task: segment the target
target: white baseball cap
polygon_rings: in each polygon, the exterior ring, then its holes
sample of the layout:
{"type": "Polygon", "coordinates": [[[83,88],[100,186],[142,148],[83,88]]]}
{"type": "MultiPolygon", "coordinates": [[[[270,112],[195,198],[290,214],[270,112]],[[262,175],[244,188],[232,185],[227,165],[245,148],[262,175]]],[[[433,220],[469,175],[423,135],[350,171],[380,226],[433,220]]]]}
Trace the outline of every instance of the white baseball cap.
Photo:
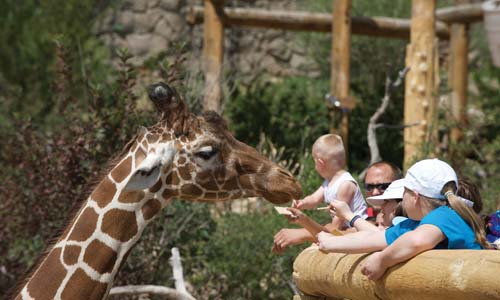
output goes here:
{"type": "Polygon", "coordinates": [[[383,194],[377,196],[367,197],[366,199],[369,204],[376,206],[381,206],[386,200],[401,199],[403,198],[404,188],[403,182],[400,181],[402,180],[396,180],[390,184],[384,192],[383,194]]]}
{"type": "Polygon", "coordinates": [[[404,178],[399,180],[395,181],[407,188],[417,192],[421,195],[431,198],[442,199],[444,201],[445,197],[441,192],[445,184],[451,181],[455,182],[455,186],[458,187],[458,181],[456,173],[450,165],[445,162],[438,159],[425,159],[416,163],[409,168],[404,178]]]}

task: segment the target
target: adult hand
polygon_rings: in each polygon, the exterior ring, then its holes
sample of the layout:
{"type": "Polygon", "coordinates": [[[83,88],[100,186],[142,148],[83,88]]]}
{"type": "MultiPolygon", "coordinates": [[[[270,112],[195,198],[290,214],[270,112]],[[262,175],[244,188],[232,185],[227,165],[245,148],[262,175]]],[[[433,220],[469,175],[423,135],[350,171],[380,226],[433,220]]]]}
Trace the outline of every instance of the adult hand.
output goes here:
{"type": "Polygon", "coordinates": [[[274,242],[272,252],[276,253],[280,253],[284,251],[287,246],[300,244],[307,241],[307,236],[304,235],[309,233],[307,231],[299,229],[281,229],[274,237],[274,242]]]}
{"type": "Polygon", "coordinates": [[[382,256],[381,252],[375,252],[370,255],[366,261],[362,264],[361,269],[362,274],[364,274],[368,279],[373,280],[378,280],[383,277],[383,276],[387,269],[387,266],[384,265],[382,260],[382,256]]]}
{"type": "Polygon", "coordinates": [[[334,245],[334,240],[335,236],[329,233],[323,231],[318,233],[317,237],[319,250],[323,251],[324,252],[328,252],[331,250],[333,243],[334,245]]]}

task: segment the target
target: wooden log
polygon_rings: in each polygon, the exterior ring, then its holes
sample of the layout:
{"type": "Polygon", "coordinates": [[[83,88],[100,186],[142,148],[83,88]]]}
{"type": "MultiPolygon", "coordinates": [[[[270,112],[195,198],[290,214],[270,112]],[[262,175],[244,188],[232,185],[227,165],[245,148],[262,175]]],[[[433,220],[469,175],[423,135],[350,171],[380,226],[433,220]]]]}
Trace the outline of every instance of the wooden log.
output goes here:
{"type": "Polygon", "coordinates": [[[482,3],[466,4],[467,3],[454,6],[438,9],[436,11],[436,18],[442,22],[451,23],[469,23],[481,21],[483,20],[483,12],[481,7],[482,3]]]}
{"type": "MultiPolygon", "coordinates": [[[[232,26],[256,28],[266,28],[299,31],[331,32],[332,24],[332,15],[325,13],[315,13],[300,11],[285,11],[275,10],[271,11],[260,9],[232,8],[224,8],[224,15],[223,19],[226,26],[232,26]]],[[[351,30],[352,34],[401,39],[409,39],[410,33],[410,20],[406,19],[383,17],[375,17],[353,16],[351,23],[351,30]]],[[[187,16],[187,21],[191,24],[197,24],[203,22],[203,15],[204,9],[200,6],[191,6],[187,16]]],[[[445,23],[439,22],[436,25],[438,38],[449,39],[449,31],[445,23]]]]}
{"type": "MultiPolygon", "coordinates": [[[[463,139],[463,132],[461,128],[467,127],[466,109],[467,103],[468,69],[468,24],[461,24],[455,23],[450,25],[451,28],[450,49],[449,80],[449,84],[451,91],[451,109],[453,120],[457,125],[451,130],[451,141],[456,143],[463,139]]],[[[458,3],[469,0],[457,0],[458,3]]]]}
{"type": "MultiPolygon", "coordinates": [[[[332,40],[331,63],[331,73],[330,90],[331,94],[340,99],[347,99],[349,96],[350,74],[350,60],[351,38],[351,0],[333,0],[332,25],[332,40]]],[[[348,153],[349,124],[348,111],[342,110],[342,118],[340,126],[340,132],[344,145],[345,152],[348,153]]]]}
{"type": "Polygon", "coordinates": [[[203,104],[203,110],[213,110],[219,113],[221,108],[222,89],[221,84],[222,66],[224,47],[224,26],[220,15],[221,15],[220,11],[224,4],[223,0],[204,0],[204,41],[203,50],[205,81],[205,86],[203,104]]]}
{"type": "Polygon", "coordinates": [[[419,124],[411,127],[406,127],[404,131],[404,166],[405,168],[412,164],[415,159],[421,159],[422,157],[431,155],[430,151],[424,152],[424,146],[427,146],[434,138],[436,114],[436,82],[437,78],[435,77],[436,67],[437,44],[434,27],[435,21],[435,0],[412,0],[411,44],[407,46],[406,67],[410,68],[406,77],[405,92],[404,115],[404,124],[419,124]]]}
{"type": "Polygon", "coordinates": [[[433,250],[422,253],[408,261],[390,268],[382,279],[378,281],[371,281],[361,274],[361,265],[370,254],[348,254],[334,253],[326,254],[318,250],[314,245],[300,253],[294,262],[293,270],[293,277],[298,288],[310,299],[355,299],[419,300],[442,299],[465,300],[491,300],[500,299],[500,286],[497,281],[500,262],[500,252],[492,250],[433,250]]]}

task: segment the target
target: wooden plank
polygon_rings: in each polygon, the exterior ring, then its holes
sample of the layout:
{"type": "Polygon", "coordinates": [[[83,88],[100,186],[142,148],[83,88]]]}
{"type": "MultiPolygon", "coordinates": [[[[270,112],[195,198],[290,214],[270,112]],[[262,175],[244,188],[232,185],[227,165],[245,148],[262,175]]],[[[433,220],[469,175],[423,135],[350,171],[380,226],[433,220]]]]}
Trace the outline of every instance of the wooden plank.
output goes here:
{"type": "MultiPolygon", "coordinates": [[[[349,98],[350,72],[350,60],[351,38],[351,0],[333,0],[333,9],[332,16],[333,18],[332,29],[331,76],[330,89],[332,95],[341,100],[349,98]]],[[[348,153],[349,129],[349,118],[348,111],[342,110],[342,118],[340,126],[340,134],[343,140],[346,153],[348,153]]]]}
{"type": "MultiPolygon", "coordinates": [[[[224,8],[224,21],[226,26],[233,26],[255,28],[268,28],[285,30],[300,31],[331,32],[332,24],[332,15],[327,13],[316,13],[300,11],[288,11],[238,8],[224,8]]],[[[351,22],[351,30],[352,34],[382,37],[400,39],[409,39],[410,33],[410,20],[406,19],[383,17],[375,17],[353,16],[351,22]]],[[[187,16],[187,21],[191,24],[197,24],[203,22],[203,14],[204,10],[202,6],[191,6],[187,16]]],[[[436,26],[438,38],[449,39],[449,31],[447,25],[442,22],[437,22],[436,26]]]]}
{"type": "Polygon", "coordinates": [[[224,25],[221,17],[219,16],[224,4],[224,0],[204,0],[204,34],[203,57],[203,64],[205,76],[205,86],[203,104],[203,110],[212,110],[220,112],[221,108],[222,91],[221,80],[224,46],[224,25]]]}
{"type": "Polygon", "coordinates": [[[436,79],[435,75],[436,65],[436,44],[434,24],[435,24],[435,0],[413,0],[412,5],[411,38],[411,42],[407,49],[406,65],[409,69],[406,78],[405,90],[404,121],[404,125],[419,124],[412,126],[406,127],[404,131],[404,167],[407,167],[416,159],[422,158],[423,153],[427,156],[432,153],[432,149],[424,152],[424,147],[429,146],[434,136],[435,127],[436,85],[436,79]]]}

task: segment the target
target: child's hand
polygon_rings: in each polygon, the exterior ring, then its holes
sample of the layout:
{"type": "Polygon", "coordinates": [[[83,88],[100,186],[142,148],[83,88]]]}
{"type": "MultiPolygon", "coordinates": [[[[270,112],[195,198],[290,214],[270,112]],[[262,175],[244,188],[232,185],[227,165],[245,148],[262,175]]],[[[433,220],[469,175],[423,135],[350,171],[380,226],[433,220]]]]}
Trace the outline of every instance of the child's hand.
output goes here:
{"type": "Polygon", "coordinates": [[[293,200],[292,205],[293,208],[301,209],[304,205],[302,201],[303,200],[293,200]]]}
{"type": "Polygon", "coordinates": [[[366,261],[362,264],[361,269],[362,274],[364,274],[368,279],[373,280],[378,280],[383,277],[383,276],[387,269],[387,266],[384,265],[382,261],[382,256],[381,252],[376,252],[372,254],[371,254],[366,261]]]}

